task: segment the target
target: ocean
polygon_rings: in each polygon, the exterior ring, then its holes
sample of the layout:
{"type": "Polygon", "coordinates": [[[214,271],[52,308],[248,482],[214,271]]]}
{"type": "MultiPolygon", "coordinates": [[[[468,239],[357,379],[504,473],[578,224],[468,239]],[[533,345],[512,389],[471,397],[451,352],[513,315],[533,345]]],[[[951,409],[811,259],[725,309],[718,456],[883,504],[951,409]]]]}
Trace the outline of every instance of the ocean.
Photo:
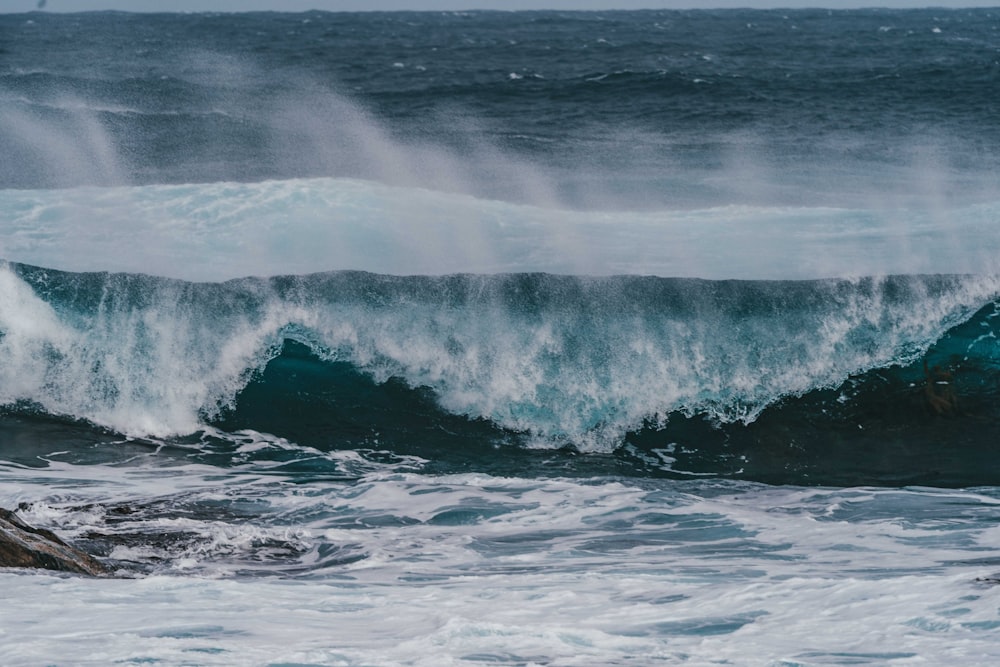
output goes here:
{"type": "Polygon", "coordinates": [[[96,555],[115,576],[84,577],[39,570],[0,571],[0,663],[7,665],[595,665],[988,665],[1000,661],[1000,233],[1000,9],[559,12],[0,13],[0,506],[96,555]]]}

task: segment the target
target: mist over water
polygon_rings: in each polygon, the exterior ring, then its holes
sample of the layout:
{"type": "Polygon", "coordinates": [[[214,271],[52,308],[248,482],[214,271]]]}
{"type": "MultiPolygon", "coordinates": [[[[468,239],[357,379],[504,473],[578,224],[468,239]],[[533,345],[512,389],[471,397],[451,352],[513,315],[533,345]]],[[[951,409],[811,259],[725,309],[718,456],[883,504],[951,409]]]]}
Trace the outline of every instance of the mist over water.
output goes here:
{"type": "Polygon", "coordinates": [[[3,73],[0,184],[5,206],[2,248],[5,259],[62,269],[141,272],[198,280],[350,269],[402,275],[539,271],[578,275],[645,274],[710,278],[777,279],[924,273],[992,273],[999,253],[989,230],[997,212],[995,132],[979,80],[993,68],[988,12],[808,12],[759,12],[751,22],[732,12],[437,14],[168,15],[152,20],[126,14],[8,16],[2,20],[11,44],[3,73]],[[825,48],[839,67],[829,76],[818,76],[794,63],[825,48]],[[966,104],[952,106],[934,88],[944,75],[966,104]],[[852,39],[876,50],[862,57],[844,45],[852,39]],[[698,40],[686,36],[690,27],[712,27],[698,40]],[[204,38],[222,26],[232,42],[204,38]]]}
{"type": "Polygon", "coordinates": [[[4,29],[11,41],[4,77],[2,146],[11,157],[0,172],[0,182],[19,187],[270,180],[321,176],[359,178],[546,206],[633,209],[752,204],[898,208],[995,200],[996,132],[985,119],[990,104],[980,83],[996,64],[989,42],[990,12],[821,12],[761,12],[750,22],[734,12],[434,14],[171,15],[153,22],[126,14],[6,16],[4,29]],[[824,49],[837,68],[821,77],[795,63],[824,49]],[[938,77],[947,77],[953,95],[939,95],[938,77]],[[231,41],[204,38],[221,27],[231,41]],[[873,50],[854,54],[851,39],[873,50]]]}

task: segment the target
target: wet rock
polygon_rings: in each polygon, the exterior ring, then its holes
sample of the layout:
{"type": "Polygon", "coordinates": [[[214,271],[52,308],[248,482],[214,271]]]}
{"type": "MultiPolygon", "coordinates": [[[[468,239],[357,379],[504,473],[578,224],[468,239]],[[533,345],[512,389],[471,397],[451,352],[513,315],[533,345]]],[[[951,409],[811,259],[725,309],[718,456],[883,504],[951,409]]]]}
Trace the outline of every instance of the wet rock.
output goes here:
{"type": "Polygon", "coordinates": [[[14,513],[0,507],[0,567],[40,568],[93,576],[108,574],[107,568],[89,554],[67,544],[50,531],[29,526],[14,513]]]}

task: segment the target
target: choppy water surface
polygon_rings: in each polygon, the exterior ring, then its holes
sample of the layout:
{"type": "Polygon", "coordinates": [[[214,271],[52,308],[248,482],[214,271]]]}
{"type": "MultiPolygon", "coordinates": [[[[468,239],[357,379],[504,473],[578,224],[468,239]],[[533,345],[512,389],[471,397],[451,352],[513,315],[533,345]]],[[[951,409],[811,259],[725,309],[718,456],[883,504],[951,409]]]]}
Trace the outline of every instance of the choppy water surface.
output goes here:
{"type": "Polygon", "coordinates": [[[5,664],[546,665],[753,664],[783,665],[988,664],[997,658],[998,513],[997,184],[1000,13],[984,10],[137,14],[0,14],[0,505],[96,554],[119,575],[97,579],[5,570],[0,661],[5,664]]]}

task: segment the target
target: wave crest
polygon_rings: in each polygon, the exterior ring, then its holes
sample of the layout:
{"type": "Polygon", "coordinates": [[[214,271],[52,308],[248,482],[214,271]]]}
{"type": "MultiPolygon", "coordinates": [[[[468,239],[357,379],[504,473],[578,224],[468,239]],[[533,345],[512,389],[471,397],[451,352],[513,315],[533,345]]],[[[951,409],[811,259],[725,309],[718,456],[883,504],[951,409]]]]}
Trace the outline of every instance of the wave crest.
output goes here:
{"type": "Polygon", "coordinates": [[[857,372],[909,363],[998,294],[998,280],[985,276],[917,276],[815,281],[714,281],[623,276],[603,278],[530,274],[403,277],[347,272],[237,280],[224,283],[194,283],[130,274],[72,274],[9,263],[0,272],[0,403],[31,403],[48,412],[81,418],[126,434],[160,436],[192,432],[233,406],[248,383],[279,353],[286,339],[302,344],[325,363],[343,363],[380,385],[398,379],[408,387],[429,389],[440,409],[554,443],[601,451],[616,447],[630,430],[663,422],[671,413],[702,414],[720,422],[751,422],[776,400],[839,384],[857,372]]]}

